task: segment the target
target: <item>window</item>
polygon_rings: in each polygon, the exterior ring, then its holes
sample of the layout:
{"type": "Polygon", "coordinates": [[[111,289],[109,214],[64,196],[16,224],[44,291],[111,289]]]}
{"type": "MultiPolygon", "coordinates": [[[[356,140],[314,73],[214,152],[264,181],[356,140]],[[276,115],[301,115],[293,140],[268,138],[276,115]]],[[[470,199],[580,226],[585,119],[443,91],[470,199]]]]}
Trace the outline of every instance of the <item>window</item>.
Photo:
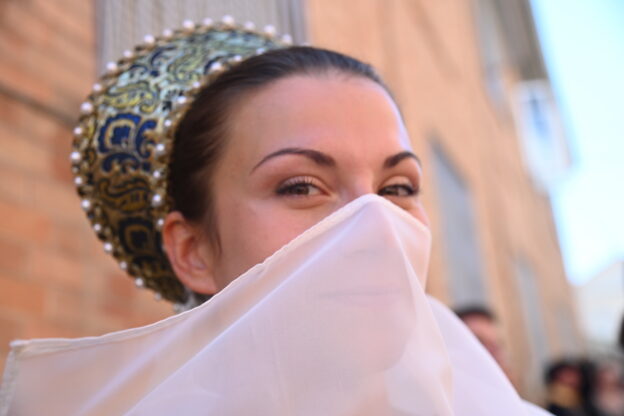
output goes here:
{"type": "Polygon", "coordinates": [[[452,301],[455,307],[460,307],[470,305],[487,305],[487,296],[484,284],[477,230],[471,196],[463,180],[439,144],[434,143],[432,154],[433,168],[441,218],[442,241],[444,248],[445,266],[451,294],[452,301]]]}
{"type": "Polygon", "coordinates": [[[547,192],[560,182],[568,172],[571,164],[570,156],[561,120],[550,84],[547,80],[532,80],[518,83],[515,87],[514,106],[518,135],[521,140],[524,159],[528,170],[537,188],[543,191],[547,192]]]}
{"type": "Polygon", "coordinates": [[[483,76],[486,90],[490,98],[499,110],[506,108],[506,96],[503,75],[505,60],[505,52],[504,41],[502,37],[496,8],[492,0],[477,0],[475,3],[475,17],[477,32],[478,45],[481,57],[483,76]]]}

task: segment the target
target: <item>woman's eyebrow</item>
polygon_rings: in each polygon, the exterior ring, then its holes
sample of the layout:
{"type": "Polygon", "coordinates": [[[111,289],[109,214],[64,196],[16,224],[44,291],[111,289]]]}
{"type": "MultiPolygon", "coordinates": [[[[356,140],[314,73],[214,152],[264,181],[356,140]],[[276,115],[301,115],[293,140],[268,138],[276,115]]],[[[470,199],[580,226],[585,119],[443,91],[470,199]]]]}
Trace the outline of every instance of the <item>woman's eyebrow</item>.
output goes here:
{"type": "Polygon", "coordinates": [[[411,158],[417,161],[420,166],[422,166],[420,159],[417,155],[410,151],[403,151],[397,154],[387,157],[383,164],[383,168],[386,169],[391,168],[395,166],[403,160],[407,158],[411,158]]]}
{"type": "Polygon", "coordinates": [[[266,156],[258,163],[254,166],[250,173],[254,171],[261,165],[271,159],[279,156],[288,155],[300,155],[308,158],[319,165],[332,167],[336,165],[335,160],[330,156],[326,154],[316,150],[304,148],[284,148],[269,154],[266,156]]]}

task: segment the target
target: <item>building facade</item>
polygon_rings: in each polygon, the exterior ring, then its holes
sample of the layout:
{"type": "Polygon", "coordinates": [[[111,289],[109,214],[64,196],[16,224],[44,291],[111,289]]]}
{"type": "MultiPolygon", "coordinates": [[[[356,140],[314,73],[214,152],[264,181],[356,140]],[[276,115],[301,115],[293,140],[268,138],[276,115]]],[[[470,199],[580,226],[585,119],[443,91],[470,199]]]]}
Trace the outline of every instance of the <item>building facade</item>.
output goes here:
{"type": "Polygon", "coordinates": [[[15,338],[94,335],[154,321],[171,313],[170,306],[137,289],[103,252],[82,213],[71,182],[68,159],[72,127],[80,104],[105,62],[116,57],[148,33],[157,33],[189,16],[231,14],[241,20],[254,20],[259,24],[276,22],[279,29],[292,31],[297,40],[351,54],[374,65],[391,88],[402,111],[415,149],[423,161],[425,174],[423,199],[431,218],[434,243],[427,290],[452,307],[480,304],[489,306],[498,317],[522,393],[531,398],[539,398],[538,380],[542,365],[550,358],[583,350],[571,290],[566,281],[547,192],[549,186],[569,165],[562,136],[555,128],[558,123],[528,1],[464,0],[349,0],[123,1],[35,0],[27,2],[13,1],[0,2],[0,53],[11,58],[0,61],[0,191],[0,355],[6,356],[8,341],[15,338]],[[543,153],[533,149],[538,141],[556,156],[538,160],[543,153]]]}

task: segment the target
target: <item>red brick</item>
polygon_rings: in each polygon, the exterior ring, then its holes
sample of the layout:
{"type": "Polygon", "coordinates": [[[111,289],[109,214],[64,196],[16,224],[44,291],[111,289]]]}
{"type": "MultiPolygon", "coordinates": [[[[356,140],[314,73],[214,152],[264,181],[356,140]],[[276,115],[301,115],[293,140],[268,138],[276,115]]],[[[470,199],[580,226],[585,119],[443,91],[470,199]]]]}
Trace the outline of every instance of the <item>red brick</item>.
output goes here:
{"type": "MultiPolygon", "coordinates": [[[[70,120],[78,116],[79,103],[83,100],[90,88],[92,76],[92,70],[82,70],[70,69],[62,63],[56,60],[49,60],[34,58],[33,61],[39,61],[39,67],[35,68],[31,65],[15,61],[3,62],[0,66],[0,79],[11,79],[11,88],[16,90],[16,93],[43,105],[48,107],[50,112],[61,114],[64,119],[70,120]],[[44,67],[46,72],[41,72],[44,67]]],[[[3,48],[0,48],[0,54],[6,54],[3,48]]]]}
{"type": "Polygon", "coordinates": [[[55,324],[63,325],[69,328],[73,328],[80,329],[84,320],[85,304],[86,299],[81,292],[50,288],[45,293],[44,313],[46,319],[55,324]]]}
{"type": "Polygon", "coordinates": [[[109,273],[105,278],[104,283],[106,287],[106,291],[111,297],[119,299],[125,299],[129,301],[134,301],[134,298],[138,295],[140,291],[136,286],[132,278],[121,272],[109,273]]]}
{"type": "Polygon", "coordinates": [[[65,325],[55,324],[46,320],[29,320],[25,325],[21,336],[23,339],[42,338],[73,338],[91,335],[83,330],[79,330],[75,328],[65,325]]]}
{"type": "Polygon", "coordinates": [[[13,276],[22,276],[25,274],[26,268],[27,251],[23,244],[17,244],[11,240],[0,238],[0,271],[13,276]]]}
{"type": "MultiPolygon", "coordinates": [[[[82,225],[63,224],[53,221],[51,229],[51,237],[49,244],[62,254],[71,258],[84,259],[88,252],[88,244],[85,244],[85,239],[96,238],[90,234],[89,230],[85,230],[82,225]]],[[[86,224],[87,221],[86,216],[83,220],[86,224]]]]}
{"type": "MultiPolygon", "coordinates": [[[[42,6],[30,8],[17,7],[12,10],[12,16],[5,20],[4,24],[0,30],[8,35],[9,42],[1,42],[2,46],[13,49],[17,38],[22,50],[14,50],[10,52],[23,52],[19,55],[15,55],[15,59],[31,67],[34,58],[50,58],[55,59],[66,64],[68,68],[78,68],[82,71],[88,70],[89,56],[84,53],[91,50],[89,43],[84,42],[84,36],[90,28],[93,33],[94,29],[92,25],[85,25],[85,29],[77,30],[75,34],[61,22],[51,19],[49,15],[55,7],[42,6]]],[[[54,2],[41,2],[45,4],[54,2]]],[[[93,35],[89,36],[91,40],[93,35]]]]}
{"type": "Polygon", "coordinates": [[[41,318],[43,312],[44,294],[44,290],[42,286],[33,282],[14,279],[0,274],[0,307],[1,315],[8,313],[19,313],[24,316],[28,316],[41,318]]]}
{"type": "MultiPolygon", "coordinates": [[[[94,18],[95,10],[95,2],[90,2],[71,0],[59,0],[58,3],[63,5],[63,10],[70,10],[70,13],[77,19],[79,19],[83,22],[89,22],[94,18]]],[[[45,0],[38,0],[41,1],[47,1],[45,0]]],[[[84,26],[90,26],[89,24],[84,26]]]]}
{"type": "Polygon", "coordinates": [[[0,237],[4,237],[8,239],[32,244],[48,240],[50,235],[51,226],[49,217],[35,210],[22,206],[4,201],[0,201],[0,217],[3,221],[0,221],[0,237]]]}
{"type": "Polygon", "coordinates": [[[99,305],[97,311],[91,311],[87,318],[86,331],[95,335],[101,335],[130,328],[128,323],[129,311],[124,307],[106,305],[99,305]]]}
{"type": "Polygon", "coordinates": [[[0,200],[6,200],[21,205],[29,205],[32,201],[32,197],[30,192],[31,176],[27,174],[20,169],[13,166],[8,166],[2,163],[0,166],[0,200]]]}
{"type": "Polygon", "coordinates": [[[15,124],[19,124],[24,117],[27,113],[26,107],[18,102],[12,98],[5,95],[0,95],[0,122],[7,125],[14,126],[15,124]]]}
{"type": "Polygon", "coordinates": [[[100,296],[97,300],[97,307],[96,316],[100,315],[108,320],[112,323],[119,329],[123,329],[127,324],[129,316],[129,312],[131,309],[131,304],[125,298],[118,298],[108,295],[110,296],[100,296]]]}
{"type": "Polygon", "coordinates": [[[59,287],[74,290],[78,290],[84,288],[84,267],[79,260],[70,257],[56,251],[41,248],[32,253],[30,261],[32,269],[31,274],[31,278],[40,284],[51,287],[59,287]]]}
{"type": "Polygon", "coordinates": [[[43,179],[34,183],[32,192],[35,204],[42,212],[47,214],[56,221],[61,221],[76,224],[82,224],[85,215],[80,206],[80,200],[72,184],[62,183],[56,180],[49,180],[43,179]]]}
{"type": "Polygon", "coordinates": [[[0,79],[11,79],[10,87],[15,88],[22,94],[50,107],[54,111],[64,113],[66,118],[70,118],[77,113],[78,105],[90,86],[94,73],[94,61],[91,48],[77,47],[74,41],[77,37],[70,34],[65,35],[63,26],[53,27],[48,19],[37,15],[39,11],[16,7],[11,18],[5,20],[5,24],[0,27],[0,55],[11,56],[10,60],[0,61],[0,79]]]}
{"type": "MultiPolygon", "coordinates": [[[[32,68],[27,68],[18,64],[18,62],[3,59],[0,63],[0,79],[10,80],[12,87],[18,86],[17,90],[20,94],[42,103],[53,103],[53,92],[52,88],[46,80],[42,78],[41,74],[37,74],[32,68]]],[[[6,52],[4,48],[0,47],[0,54],[6,57],[6,52]]]]}
{"type": "Polygon", "coordinates": [[[133,318],[134,326],[140,326],[155,322],[166,318],[174,314],[173,306],[170,302],[162,300],[155,300],[153,291],[142,290],[138,294],[134,303],[135,316],[133,318]]]}
{"type": "Polygon", "coordinates": [[[46,148],[64,147],[64,150],[69,149],[71,140],[71,129],[60,120],[53,115],[41,112],[25,102],[6,96],[0,96],[0,122],[4,125],[7,130],[12,132],[16,137],[25,138],[32,142],[39,143],[46,148]],[[63,142],[59,144],[59,140],[63,140],[63,142]]]}
{"type": "Polygon", "coordinates": [[[73,136],[69,128],[63,128],[56,131],[55,134],[48,136],[51,140],[52,150],[52,174],[54,178],[71,185],[73,190],[73,175],[71,171],[69,160],[69,156],[72,151],[72,146],[73,136]]]}
{"type": "Polygon", "coordinates": [[[74,177],[71,171],[71,168],[68,161],[68,157],[71,150],[68,145],[67,148],[59,149],[57,147],[53,153],[52,164],[52,171],[51,173],[52,177],[62,182],[70,184],[72,183],[74,177]]]}
{"type": "Polygon", "coordinates": [[[20,168],[27,172],[35,173],[45,177],[52,171],[52,157],[45,147],[28,139],[28,138],[12,130],[8,127],[0,123],[0,147],[2,150],[0,153],[0,164],[20,168]]]}

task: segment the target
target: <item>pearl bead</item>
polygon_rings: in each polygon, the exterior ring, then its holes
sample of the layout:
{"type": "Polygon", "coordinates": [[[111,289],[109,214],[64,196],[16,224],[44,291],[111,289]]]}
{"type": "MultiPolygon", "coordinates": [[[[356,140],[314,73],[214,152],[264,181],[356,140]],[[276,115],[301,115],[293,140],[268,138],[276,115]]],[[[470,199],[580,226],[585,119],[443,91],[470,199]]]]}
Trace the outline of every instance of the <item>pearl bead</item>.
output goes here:
{"type": "Polygon", "coordinates": [[[94,109],[93,106],[93,104],[89,102],[83,102],[81,105],[80,109],[83,114],[87,115],[92,113],[94,109]]]}
{"type": "Polygon", "coordinates": [[[235,23],[235,19],[230,15],[224,15],[221,20],[222,23],[227,26],[233,26],[235,23]]]}
{"type": "Polygon", "coordinates": [[[173,123],[171,119],[168,119],[164,120],[163,124],[165,128],[167,128],[171,127],[173,123]]]}
{"type": "Polygon", "coordinates": [[[215,62],[211,65],[209,70],[211,73],[221,71],[223,68],[223,66],[221,62],[217,61],[218,62],[215,62]]]}
{"type": "Polygon", "coordinates": [[[246,30],[251,31],[255,30],[255,26],[256,27],[254,23],[250,21],[246,21],[243,26],[246,30]]]}
{"type": "Polygon", "coordinates": [[[114,62],[108,62],[106,65],[106,69],[108,73],[113,73],[117,71],[118,69],[118,65],[114,62]]]}
{"type": "Polygon", "coordinates": [[[178,105],[182,105],[186,103],[187,99],[185,96],[180,96],[176,98],[176,102],[178,105]]]}
{"type": "Polygon", "coordinates": [[[166,148],[165,144],[161,143],[157,143],[155,147],[155,151],[156,155],[160,156],[165,154],[166,150],[166,148]]]}
{"type": "Polygon", "coordinates": [[[201,83],[198,81],[194,81],[191,85],[192,88],[195,89],[199,89],[201,87],[201,83]]]}
{"type": "Polygon", "coordinates": [[[154,299],[157,301],[161,301],[162,299],[162,295],[159,293],[155,293],[154,295],[154,299]]]}
{"type": "Polygon", "coordinates": [[[91,207],[91,202],[89,200],[85,199],[84,198],[81,202],[81,207],[85,210],[89,210],[91,207]]]}
{"type": "Polygon", "coordinates": [[[172,37],[174,33],[172,30],[167,28],[163,30],[162,35],[164,38],[168,39],[172,37]]]}
{"type": "Polygon", "coordinates": [[[159,218],[156,223],[156,225],[158,229],[162,229],[163,225],[164,227],[164,222],[165,222],[163,218],[159,218]]]}
{"type": "Polygon", "coordinates": [[[92,90],[94,93],[98,93],[102,91],[103,89],[102,85],[100,83],[96,83],[92,86],[92,90]]]}
{"type": "Polygon", "coordinates": [[[281,41],[286,44],[288,45],[292,44],[293,40],[290,34],[285,34],[281,37],[281,41]]]}
{"type": "Polygon", "coordinates": [[[126,261],[122,261],[119,263],[119,267],[123,270],[127,270],[127,263],[126,261]]]}
{"type": "Polygon", "coordinates": [[[81,136],[83,134],[83,130],[82,127],[78,126],[74,128],[73,132],[74,136],[81,136]]]}
{"type": "Polygon", "coordinates": [[[140,277],[138,277],[134,280],[136,287],[141,288],[143,288],[145,284],[144,280],[140,277]]]}
{"type": "Polygon", "coordinates": [[[93,225],[93,230],[97,233],[99,233],[102,229],[102,225],[98,223],[97,223],[93,225]]]}
{"type": "Polygon", "coordinates": [[[183,28],[190,31],[191,29],[192,31],[195,27],[195,25],[193,21],[186,19],[188,20],[184,20],[182,24],[183,28]]]}
{"type": "Polygon", "coordinates": [[[162,176],[162,172],[159,170],[155,170],[152,174],[152,176],[156,179],[160,179],[162,176]]]}
{"type": "Polygon", "coordinates": [[[134,53],[130,50],[125,50],[123,53],[123,57],[127,59],[130,59],[134,57],[134,53]]]}
{"type": "Polygon", "coordinates": [[[268,35],[269,36],[274,36],[276,33],[276,28],[272,25],[266,25],[263,29],[264,34],[268,35]]]}
{"type": "Polygon", "coordinates": [[[105,242],[103,246],[104,246],[104,251],[109,254],[112,253],[113,249],[113,247],[112,243],[109,242],[105,242]]]}
{"type": "Polygon", "coordinates": [[[162,195],[158,194],[154,194],[152,198],[152,206],[157,207],[161,206],[163,202],[163,198],[162,195]]]}
{"type": "Polygon", "coordinates": [[[207,27],[211,26],[213,23],[213,19],[209,18],[205,18],[202,20],[202,24],[207,27]]]}
{"type": "Polygon", "coordinates": [[[79,186],[83,184],[83,178],[79,176],[78,176],[74,178],[74,181],[75,185],[79,186]]]}
{"type": "Polygon", "coordinates": [[[242,61],[242,57],[240,55],[236,55],[231,58],[231,60],[236,63],[237,63],[242,61]]]}
{"type": "Polygon", "coordinates": [[[70,155],[70,160],[74,162],[79,162],[81,159],[81,154],[77,151],[72,151],[70,155]]]}
{"type": "Polygon", "coordinates": [[[143,39],[144,43],[148,45],[149,46],[151,46],[155,44],[156,40],[154,36],[147,34],[149,35],[145,35],[143,39]]]}

